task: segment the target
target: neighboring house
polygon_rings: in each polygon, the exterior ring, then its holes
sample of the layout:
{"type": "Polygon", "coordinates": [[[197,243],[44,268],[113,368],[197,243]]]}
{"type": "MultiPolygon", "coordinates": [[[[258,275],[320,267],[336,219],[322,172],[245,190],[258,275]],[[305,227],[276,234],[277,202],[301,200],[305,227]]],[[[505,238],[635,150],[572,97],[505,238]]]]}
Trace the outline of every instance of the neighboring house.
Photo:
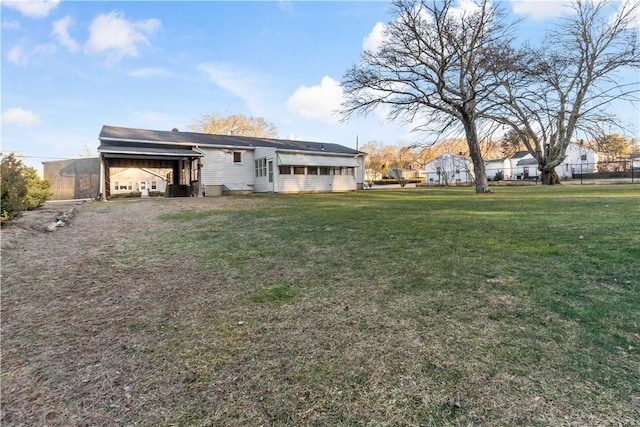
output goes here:
{"type": "MultiPolygon", "coordinates": [[[[557,176],[562,179],[568,179],[572,178],[574,174],[587,173],[592,173],[596,171],[597,160],[597,156],[595,151],[580,144],[572,143],[567,146],[565,158],[555,169],[557,176]]],[[[514,156],[510,159],[512,179],[520,180],[523,179],[538,179],[539,175],[538,164],[537,160],[527,151],[521,151],[514,154],[514,156]]]]}
{"type": "Polygon", "coordinates": [[[518,151],[510,159],[511,179],[517,180],[534,179],[538,179],[539,173],[537,160],[527,151],[518,151]]]}
{"type": "Polygon", "coordinates": [[[100,159],[96,157],[94,158],[83,158],[42,162],[43,166],[43,177],[51,183],[50,191],[53,193],[52,200],[82,199],[91,198],[96,198],[100,192],[100,159]]]}
{"type": "Polygon", "coordinates": [[[168,169],[155,169],[155,170],[143,168],[115,168],[111,170],[110,190],[111,194],[124,194],[134,192],[140,192],[142,197],[148,196],[149,192],[156,193],[161,193],[164,195],[167,185],[168,176],[172,172],[168,169]]]}
{"type": "Polygon", "coordinates": [[[485,170],[488,180],[494,180],[497,173],[502,172],[503,176],[502,179],[507,180],[511,179],[511,160],[506,158],[502,159],[489,160],[485,162],[485,170]]]}
{"type": "Polygon", "coordinates": [[[597,171],[597,162],[598,160],[597,153],[593,150],[580,144],[571,143],[567,146],[565,158],[562,163],[555,168],[557,175],[561,178],[572,178],[573,174],[589,173],[593,173],[597,171]]]}
{"type": "Polygon", "coordinates": [[[172,178],[167,184],[167,194],[172,195],[205,195],[212,196],[240,192],[275,192],[282,193],[348,191],[361,189],[364,181],[364,153],[338,144],[248,137],[216,135],[188,132],[147,130],[109,126],[103,126],[99,137],[100,143],[99,150],[101,161],[103,195],[107,199],[110,195],[113,180],[112,169],[126,168],[170,169],[172,178]]]}
{"type": "Polygon", "coordinates": [[[428,184],[433,184],[446,185],[464,183],[472,183],[475,179],[473,173],[473,166],[470,159],[460,156],[449,154],[443,154],[425,165],[425,182],[428,184]]]}

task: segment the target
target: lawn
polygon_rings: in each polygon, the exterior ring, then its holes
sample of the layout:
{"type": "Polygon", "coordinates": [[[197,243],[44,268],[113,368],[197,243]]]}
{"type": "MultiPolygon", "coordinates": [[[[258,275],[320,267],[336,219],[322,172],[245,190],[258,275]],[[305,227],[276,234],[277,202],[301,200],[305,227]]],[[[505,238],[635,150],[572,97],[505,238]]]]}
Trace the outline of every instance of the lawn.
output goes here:
{"type": "MultiPolygon", "coordinates": [[[[79,424],[290,426],[309,425],[371,426],[516,425],[538,426],[559,425],[640,425],[640,188],[636,185],[604,186],[567,186],[501,187],[491,194],[477,195],[467,188],[376,190],[337,194],[272,195],[236,197],[233,204],[220,209],[214,199],[184,200],[182,206],[162,201],[91,203],[79,213],[99,217],[113,214],[126,223],[126,209],[144,205],[154,231],[131,229],[113,245],[100,267],[72,266],[74,274],[92,275],[92,279],[64,292],[66,315],[52,315],[44,331],[33,333],[47,321],[46,307],[56,303],[56,293],[45,293],[46,274],[3,290],[3,312],[9,295],[9,314],[3,314],[3,410],[6,422],[30,420],[29,397],[7,397],[7,386],[19,394],[40,393],[38,402],[51,408],[38,416],[41,420],[67,418],[79,424]],[[43,341],[41,350],[19,355],[16,349],[28,338],[43,341]],[[37,370],[41,387],[25,381],[26,364],[37,370]],[[53,357],[64,357],[68,350],[67,368],[55,374],[53,357]],[[44,316],[33,321],[26,310],[38,308],[44,316]]],[[[20,256],[9,259],[20,267],[20,256]]]]}

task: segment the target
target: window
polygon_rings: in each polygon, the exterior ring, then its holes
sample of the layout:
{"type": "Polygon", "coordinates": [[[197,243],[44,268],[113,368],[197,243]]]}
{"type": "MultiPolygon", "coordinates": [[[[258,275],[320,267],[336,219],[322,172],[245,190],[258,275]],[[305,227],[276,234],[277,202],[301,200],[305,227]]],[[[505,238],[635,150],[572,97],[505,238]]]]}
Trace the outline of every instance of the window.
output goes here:
{"type": "Polygon", "coordinates": [[[585,154],[581,155],[580,159],[581,161],[585,161],[587,160],[587,156],[588,155],[585,154]]]}
{"type": "Polygon", "coordinates": [[[356,175],[355,174],[355,168],[351,167],[348,167],[347,170],[347,175],[352,176],[356,175]]]}
{"type": "Polygon", "coordinates": [[[254,161],[255,169],[255,176],[258,177],[262,177],[267,175],[267,173],[266,166],[267,162],[266,158],[262,158],[254,161]]]}
{"type": "Polygon", "coordinates": [[[294,174],[297,175],[304,175],[305,173],[305,167],[303,166],[294,166],[294,174]]]}
{"type": "Polygon", "coordinates": [[[238,151],[234,151],[233,154],[233,162],[236,164],[242,163],[242,152],[238,151]]]}
{"type": "Polygon", "coordinates": [[[331,175],[331,168],[329,167],[320,167],[319,169],[320,175],[331,175]]]}
{"type": "Polygon", "coordinates": [[[127,183],[127,187],[126,189],[128,190],[132,190],[133,188],[132,181],[128,181],[127,183]]]}
{"type": "Polygon", "coordinates": [[[290,175],[292,171],[292,167],[288,165],[282,165],[284,166],[279,166],[279,171],[280,175],[290,175]]]}
{"type": "Polygon", "coordinates": [[[307,169],[307,174],[310,175],[317,175],[318,173],[318,167],[313,166],[309,166],[307,169]]]}
{"type": "Polygon", "coordinates": [[[157,188],[157,181],[152,181],[151,184],[151,188],[152,190],[156,190],[157,188]]]}
{"type": "Polygon", "coordinates": [[[268,182],[272,183],[273,181],[273,161],[269,161],[268,164],[268,182]]]}

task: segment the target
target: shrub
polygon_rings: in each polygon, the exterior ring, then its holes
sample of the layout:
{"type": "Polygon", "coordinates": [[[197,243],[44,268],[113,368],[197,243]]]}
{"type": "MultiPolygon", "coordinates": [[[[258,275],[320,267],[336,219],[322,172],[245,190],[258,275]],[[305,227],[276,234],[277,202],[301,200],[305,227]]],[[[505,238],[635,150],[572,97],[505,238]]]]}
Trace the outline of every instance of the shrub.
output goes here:
{"type": "Polygon", "coordinates": [[[3,224],[20,215],[24,205],[24,200],[27,194],[27,182],[23,175],[24,166],[22,162],[16,159],[12,153],[2,159],[0,166],[1,208],[3,224]]]}
{"type": "Polygon", "coordinates": [[[496,181],[499,181],[504,180],[504,172],[502,170],[498,170],[500,171],[497,171],[493,179],[496,181]]]}
{"type": "Polygon", "coordinates": [[[27,193],[25,197],[25,204],[24,208],[27,210],[32,210],[44,205],[45,202],[53,196],[53,194],[50,190],[51,185],[49,181],[41,179],[34,168],[25,168],[24,174],[27,184],[27,193]]]}
{"type": "Polygon", "coordinates": [[[0,222],[3,224],[19,216],[22,211],[34,209],[43,205],[52,195],[49,182],[40,178],[35,168],[27,167],[11,153],[3,158],[0,166],[1,188],[1,217],[0,222]]]}

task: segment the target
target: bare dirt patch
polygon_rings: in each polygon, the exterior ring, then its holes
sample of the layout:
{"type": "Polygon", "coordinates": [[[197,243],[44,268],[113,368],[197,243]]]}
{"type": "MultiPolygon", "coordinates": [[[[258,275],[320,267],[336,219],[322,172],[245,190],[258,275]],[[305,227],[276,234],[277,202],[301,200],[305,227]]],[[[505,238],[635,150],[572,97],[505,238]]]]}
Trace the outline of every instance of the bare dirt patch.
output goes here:
{"type": "Polygon", "coordinates": [[[182,360],[175,360],[172,349],[175,332],[194,320],[187,311],[198,304],[212,310],[218,305],[211,291],[220,286],[220,278],[198,272],[188,258],[154,257],[147,252],[146,259],[137,259],[139,254],[127,252],[132,248],[131,239],[141,239],[153,246],[158,234],[176,232],[180,224],[160,220],[159,216],[164,213],[207,210],[259,203],[259,198],[192,198],[78,203],[74,202],[48,203],[41,209],[24,213],[22,217],[2,229],[2,418],[1,425],[80,425],[125,424],[146,420],[152,424],[160,424],[178,410],[171,398],[177,394],[188,397],[190,367],[182,360]],[[78,211],[67,225],[49,233],[46,229],[59,212],[73,208],[78,211]]]}

